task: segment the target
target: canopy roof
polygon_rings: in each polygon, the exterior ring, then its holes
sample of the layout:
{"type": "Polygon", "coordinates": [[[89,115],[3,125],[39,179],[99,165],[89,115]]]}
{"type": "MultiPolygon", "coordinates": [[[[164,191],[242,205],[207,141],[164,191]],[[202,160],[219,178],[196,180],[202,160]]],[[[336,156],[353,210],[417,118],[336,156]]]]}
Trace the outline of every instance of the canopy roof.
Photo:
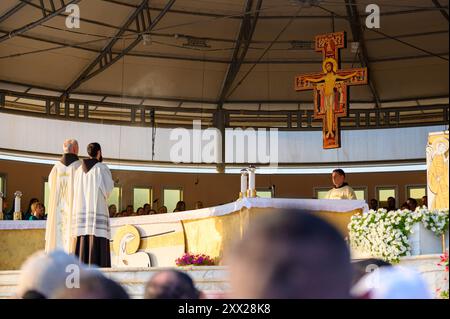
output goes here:
{"type": "Polygon", "coordinates": [[[293,83],[295,75],[321,71],[322,55],[313,50],[315,35],[345,30],[348,42],[347,49],[341,50],[342,68],[369,66],[370,85],[351,88],[351,103],[364,103],[375,108],[389,102],[448,97],[448,0],[376,1],[381,10],[381,29],[368,29],[365,25],[367,3],[360,0],[262,0],[88,0],[64,0],[64,4],[78,3],[81,14],[80,29],[66,28],[66,12],[60,1],[16,0],[1,0],[0,8],[0,88],[16,89],[20,86],[22,91],[84,99],[83,94],[100,95],[100,99],[125,96],[165,101],[202,102],[217,105],[233,102],[278,103],[312,103],[312,92],[295,92],[293,83]],[[360,44],[357,50],[352,41],[360,44]]]}

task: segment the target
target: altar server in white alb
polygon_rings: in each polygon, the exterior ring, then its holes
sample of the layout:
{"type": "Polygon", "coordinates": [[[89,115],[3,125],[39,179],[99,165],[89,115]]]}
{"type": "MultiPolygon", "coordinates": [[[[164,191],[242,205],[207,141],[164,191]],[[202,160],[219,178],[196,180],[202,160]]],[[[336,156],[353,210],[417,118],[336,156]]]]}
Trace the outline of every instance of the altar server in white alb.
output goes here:
{"type": "Polygon", "coordinates": [[[345,172],[341,169],[335,169],[332,174],[332,180],[334,188],[327,192],[325,199],[340,199],[355,200],[357,199],[356,195],[354,191],[345,181],[345,172]]]}
{"type": "Polygon", "coordinates": [[[63,145],[63,154],[60,160],[54,166],[48,178],[49,190],[49,197],[48,202],[45,241],[45,251],[48,253],[57,249],[66,251],[68,253],[74,253],[74,238],[72,234],[72,229],[71,225],[72,219],[75,171],[81,166],[81,162],[78,157],[78,142],[73,139],[67,139],[63,145]]]}
{"type": "Polygon", "coordinates": [[[87,146],[87,151],[90,158],[82,160],[82,165],[77,171],[75,176],[74,215],[73,232],[77,236],[75,253],[83,263],[90,265],[96,265],[100,267],[111,267],[110,246],[110,225],[107,200],[114,187],[114,183],[109,168],[103,162],[101,147],[98,143],[92,143],[87,146]]]}

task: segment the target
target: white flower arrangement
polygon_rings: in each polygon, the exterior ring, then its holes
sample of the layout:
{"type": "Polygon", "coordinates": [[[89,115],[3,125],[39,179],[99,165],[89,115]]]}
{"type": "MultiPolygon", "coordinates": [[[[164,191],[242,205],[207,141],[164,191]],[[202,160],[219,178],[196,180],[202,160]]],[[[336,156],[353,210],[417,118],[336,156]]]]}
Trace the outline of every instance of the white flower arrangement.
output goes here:
{"type": "Polygon", "coordinates": [[[438,237],[448,231],[449,223],[449,210],[429,210],[424,206],[417,208],[414,212],[407,210],[388,211],[384,209],[380,209],[376,211],[371,210],[366,214],[352,216],[349,226],[348,224],[350,245],[352,250],[366,253],[376,258],[380,258],[389,262],[398,262],[401,256],[411,256],[411,248],[409,242],[408,237],[413,231],[413,226],[417,223],[422,223],[424,227],[432,232],[438,237]]]}

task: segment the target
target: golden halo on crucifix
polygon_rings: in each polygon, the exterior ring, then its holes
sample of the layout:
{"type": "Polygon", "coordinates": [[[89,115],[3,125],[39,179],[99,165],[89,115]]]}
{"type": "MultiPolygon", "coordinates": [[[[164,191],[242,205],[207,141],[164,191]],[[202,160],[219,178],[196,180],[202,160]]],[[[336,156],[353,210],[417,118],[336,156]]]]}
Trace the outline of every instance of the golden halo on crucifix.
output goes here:
{"type": "Polygon", "coordinates": [[[333,72],[336,73],[338,68],[337,61],[335,59],[331,58],[326,58],[323,62],[322,68],[323,68],[324,73],[328,73],[326,67],[328,63],[331,63],[333,67],[333,72]]]}

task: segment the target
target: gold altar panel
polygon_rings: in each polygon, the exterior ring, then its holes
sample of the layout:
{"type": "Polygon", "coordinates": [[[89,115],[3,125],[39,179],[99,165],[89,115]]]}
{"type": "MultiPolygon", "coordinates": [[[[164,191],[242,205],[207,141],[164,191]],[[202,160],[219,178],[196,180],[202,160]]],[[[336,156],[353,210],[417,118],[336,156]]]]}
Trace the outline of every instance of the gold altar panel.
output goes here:
{"type": "Polygon", "coordinates": [[[188,220],[182,221],[185,230],[186,246],[186,251],[195,254],[206,254],[213,258],[219,258],[221,264],[224,251],[226,249],[236,240],[241,238],[243,229],[242,228],[241,222],[247,218],[241,218],[241,214],[245,215],[248,213],[239,211],[227,215],[207,218],[203,219],[188,220]]]}
{"type": "MultiPolygon", "coordinates": [[[[234,241],[240,239],[250,223],[255,221],[258,218],[262,218],[270,214],[280,212],[280,210],[269,208],[244,208],[239,211],[227,215],[201,219],[183,221],[186,239],[186,250],[191,253],[198,254],[206,254],[214,258],[218,258],[222,264],[224,252],[231,248],[234,241]]],[[[356,214],[361,214],[363,210],[359,209],[347,212],[331,212],[325,211],[315,212],[313,213],[332,224],[344,237],[348,237],[348,225],[352,216],[356,214]]]]}
{"type": "Polygon", "coordinates": [[[0,270],[14,270],[19,269],[24,261],[35,252],[44,249],[45,243],[45,229],[28,229],[24,230],[1,230],[0,270]]]}
{"type": "Polygon", "coordinates": [[[363,213],[362,209],[358,209],[353,211],[345,212],[339,212],[341,213],[327,211],[319,212],[315,212],[317,215],[327,221],[335,227],[344,237],[348,237],[348,225],[350,222],[352,216],[357,214],[361,214],[363,213]]]}
{"type": "MultiPolygon", "coordinates": [[[[352,216],[356,214],[362,214],[362,209],[358,209],[347,212],[318,211],[312,212],[317,216],[322,218],[334,226],[344,237],[348,237],[348,225],[352,216]]],[[[250,218],[253,222],[257,218],[267,216],[266,214],[272,213],[276,211],[281,211],[271,208],[250,208],[250,218]]]]}

